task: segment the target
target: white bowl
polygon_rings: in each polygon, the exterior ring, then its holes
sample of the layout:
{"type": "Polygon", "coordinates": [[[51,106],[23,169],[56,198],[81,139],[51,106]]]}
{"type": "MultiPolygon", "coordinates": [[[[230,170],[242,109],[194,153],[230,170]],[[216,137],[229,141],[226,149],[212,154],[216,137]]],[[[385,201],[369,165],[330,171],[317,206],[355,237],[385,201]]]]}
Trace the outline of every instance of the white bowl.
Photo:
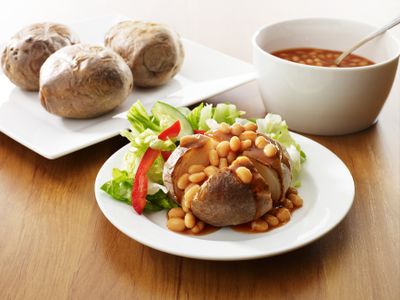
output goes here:
{"type": "Polygon", "coordinates": [[[343,51],[377,28],[367,24],[347,20],[310,18],[285,21],[266,26],[257,31],[253,37],[253,62],[257,72],[258,83],[265,106],[268,112],[280,114],[287,122],[291,129],[300,132],[321,135],[340,135],[359,131],[368,127],[375,122],[384,104],[392,86],[396,72],[400,50],[400,46],[397,40],[388,32],[363,46],[354,53],[372,60],[376,63],[370,66],[346,68],[333,68],[312,66],[295,63],[274,56],[269,53],[282,49],[308,47],[343,51]]]}

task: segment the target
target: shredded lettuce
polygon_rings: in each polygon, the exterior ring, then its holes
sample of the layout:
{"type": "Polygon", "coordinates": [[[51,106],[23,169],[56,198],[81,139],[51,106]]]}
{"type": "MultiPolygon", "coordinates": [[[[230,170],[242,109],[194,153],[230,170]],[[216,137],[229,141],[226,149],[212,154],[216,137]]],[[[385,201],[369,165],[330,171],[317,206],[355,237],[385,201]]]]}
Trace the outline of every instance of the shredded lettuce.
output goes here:
{"type": "Polygon", "coordinates": [[[233,104],[229,104],[221,103],[216,105],[212,118],[218,122],[219,123],[225,122],[231,125],[235,122],[235,119],[240,117],[245,112],[237,110],[236,106],[233,104]]]}
{"type": "MultiPolygon", "coordinates": [[[[99,188],[108,194],[113,198],[117,200],[125,203],[131,206],[131,195],[133,182],[133,178],[129,176],[129,173],[125,170],[120,170],[115,168],[112,172],[113,178],[105,183],[99,188]]],[[[159,188],[155,193],[149,194],[146,197],[147,202],[145,208],[145,212],[158,211],[164,209],[169,209],[177,206],[177,204],[169,198],[165,190],[159,188]]],[[[149,181],[149,189],[150,191],[155,184],[149,181]]]]}
{"type": "Polygon", "coordinates": [[[279,142],[285,146],[290,156],[294,186],[300,186],[299,176],[301,169],[301,165],[306,159],[305,153],[301,150],[300,146],[293,138],[290,134],[286,121],[284,121],[280,115],[268,113],[265,118],[256,120],[258,128],[258,132],[265,134],[271,138],[279,142]]]}
{"type": "Polygon", "coordinates": [[[231,125],[236,121],[234,120],[244,114],[244,112],[238,110],[234,104],[228,104],[222,103],[218,104],[214,107],[210,104],[205,105],[202,103],[192,110],[186,117],[192,126],[196,130],[210,130],[210,126],[206,122],[211,119],[216,121],[218,123],[224,122],[231,125]]]}
{"type": "Polygon", "coordinates": [[[127,114],[127,118],[131,125],[131,131],[136,135],[141,133],[147,129],[151,129],[155,132],[161,132],[161,128],[158,120],[152,116],[149,115],[144,107],[140,101],[138,100],[131,106],[127,114]]]}
{"type": "Polygon", "coordinates": [[[204,107],[204,103],[202,101],[202,103],[189,112],[187,115],[185,115],[187,119],[191,125],[194,131],[195,130],[199,130],[200,128],[200,119],[201,113],[204,107]]]}
{"type": "Polygon", "coordinates": [[[213,109],[212,105],[208,104],[207,103],[204,107],[204,108],[201,109],[199,118],[198,123],[198,129],[203,130],[209,130],[209,128],[207,124],[206,123],[207,120],[212,118],[213,113],[213,109]]]}

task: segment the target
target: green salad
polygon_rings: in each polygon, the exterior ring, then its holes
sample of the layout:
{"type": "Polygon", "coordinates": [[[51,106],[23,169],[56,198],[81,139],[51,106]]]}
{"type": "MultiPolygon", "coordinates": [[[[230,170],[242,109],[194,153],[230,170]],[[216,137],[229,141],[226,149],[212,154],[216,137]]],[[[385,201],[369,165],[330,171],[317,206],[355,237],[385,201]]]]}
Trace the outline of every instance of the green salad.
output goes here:
{"type": "Polygon", "coordinates": [[[141,102],[137,101],[128,111],[127,118],[130,123],[131,127],[122,131],[121,135],[129,139],[131,147],[124,158],[124,165],[122,169],[113,169],[112,179],[102,185],[101,189],[115,199],[131,205],[135,178],[142,172],[147,161],[148,165],[141,177],[143,181],[138,188],[141,193],[145,192],[145,199],[144,212],[150,212],[177,207],[176,203],[168,197],[168,189],[164,186],[162,178],[164,164],[170,154],[178,145],[181,137],[197,133],[205,133],[210,130],[216,130],[221,122],[231,125],[237,123],[244,125],[249,122],[257,123],[259,133],[264,134],[285,146],[289,154],[292,171],[292,185],[296,187],[300,186],[299,177],[302,165],[306,159],[306,155],[290,134],[286,122],[278,115],[268,113],[264,118],[254,119],[245,119],[245,112],[238,110],[234,104],[222,103],[215,105],[203,103],[192,109],[185,107],[175,107],[160,101],[153,106],[150,112],[147,112],[141,102]],[[180,127],[175,134],[171,134],[176,126],[180,127]],[[153,156],[152,160],[147,159],[147,156],[153,156]]]}

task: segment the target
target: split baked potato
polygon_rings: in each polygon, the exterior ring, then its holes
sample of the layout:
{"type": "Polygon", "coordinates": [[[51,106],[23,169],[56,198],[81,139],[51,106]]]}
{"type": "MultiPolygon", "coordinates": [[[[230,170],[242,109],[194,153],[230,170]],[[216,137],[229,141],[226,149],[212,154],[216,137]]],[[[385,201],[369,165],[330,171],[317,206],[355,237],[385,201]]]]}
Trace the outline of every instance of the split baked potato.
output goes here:
{"type": "Polygon", "coordinates": [[[288,153],[279,143],[253,130],[245,130],[236,135],[226,128],[209,132],[205,135],[195,135],[183,137],[179,147],[174,151],[165,164],[163,175],[164,183],[168,189],[171,196],[186,211],[191,211],[195,217],[208,224],[219,227],[246,223],[258,219],[272,209],[273,205],[283,200],[291,183],[291,169],[288,153]]]}

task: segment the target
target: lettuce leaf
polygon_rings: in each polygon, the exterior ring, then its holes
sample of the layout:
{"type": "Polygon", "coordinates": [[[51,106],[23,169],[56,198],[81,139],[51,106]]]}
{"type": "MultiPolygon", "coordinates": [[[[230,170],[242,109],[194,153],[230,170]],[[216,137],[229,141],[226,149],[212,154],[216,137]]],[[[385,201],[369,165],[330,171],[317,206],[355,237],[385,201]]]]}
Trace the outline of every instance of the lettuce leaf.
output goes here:
{"type": "MultiPolygon", "coordinates": [[[[114,168],[112,172],[113,178],[105,183],[100,187],[103,191],[110,195],[113,198],[124,203],[131,205],[131,194],[132,190],[133,178],[131,178],[126,170],[121,170],[114,168]]],[[[145,208],[145,212],[152,212],[170,208],[177,207],[177,204],[169,198],[166,192],[159,188],[158,191],[151,195],[147,195],[146,198],[147,202],[145,208]]],[[[149,180],[149,187],[152,184],[149,180]]]]}
{"type": "Polygon", "coordinates": [[[301,150],[300,146],[293,138],[290,134],[286,121],[282,120],[282,117],[279,115],[268,113],[265,118],[261,119],[255,119],[258,126],[258,132],[265,134],[271,138],[279,142],[286,147],[290,157],[291,161],[292,171],[294,186],[298,187],[300,184],[299,177],[301,169],[302,163],[304,163],[306,159],[305,153],[301,150]]]}
{"type": "Polygon", "coordinates": [[[206,104],[203,108],[202,103],[192,111],[196,117],[189,121],[192,125],[197,127],[193,129],[207,130],[206,131],[211,129],[207,123],[209,119],[216,121],[211,123],[214,124],[215,122],[220,123],[224,122],[231,125],[235,122],[236,118],[238,118],[244,114],[244,112],[238,110],[234,104],[224,103],[220,103],[214,107],[210,104],[206,104]]]}
{"type": "Polygon", "coordinates": [[[135,135],[141,133],[147,129],[153,130],[155,132],[161,132],[159,120],[148,114],[142,103],[138,100],[131,106],[127,114],[127,118],[131,125],[131,130],[135,135]]]}
{"type": "Polygon", "coordinates": [[[230,104],[220,103],[215,108],[212,118],[218,122],[219,123],[225,122],[231,125],[235,122],[235,119],[240,117],[245,112],[237,110],[236,106],[234,104],[230,104]]]}
{"type": "Polygon", "coordinates": [[[190,111],[189,109],[189,113],[185,115],[187,119],[191,125],[193,130],[199,130],[200,123],[200,119],[201,113],[204,107],[204,103],[202,102],[201,104],[196,107],[192,110],[190,111]]]}

